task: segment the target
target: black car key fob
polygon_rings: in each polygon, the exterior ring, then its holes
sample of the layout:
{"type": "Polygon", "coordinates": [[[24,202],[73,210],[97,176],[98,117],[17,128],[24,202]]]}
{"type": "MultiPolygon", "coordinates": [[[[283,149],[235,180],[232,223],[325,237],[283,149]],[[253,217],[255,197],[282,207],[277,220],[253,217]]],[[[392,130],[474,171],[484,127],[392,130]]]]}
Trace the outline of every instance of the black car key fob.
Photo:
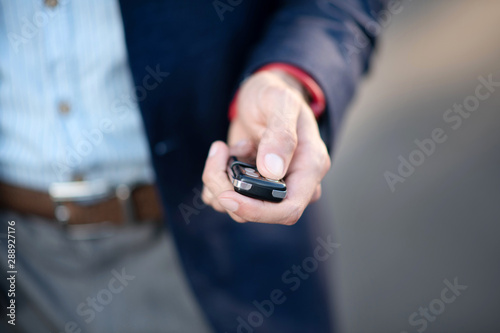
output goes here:
{"type": "Polygon", "coordinates": [[[258,171],[254,164],[241,161],[235,157],[231,156],[228,163],[228,175],[234,187],[235,191],[243,195],[257,199],[273,202],[281,202],[286,196],[287,191],[286,186],[283,180],[274,180],[263,177],[258,171]]]}

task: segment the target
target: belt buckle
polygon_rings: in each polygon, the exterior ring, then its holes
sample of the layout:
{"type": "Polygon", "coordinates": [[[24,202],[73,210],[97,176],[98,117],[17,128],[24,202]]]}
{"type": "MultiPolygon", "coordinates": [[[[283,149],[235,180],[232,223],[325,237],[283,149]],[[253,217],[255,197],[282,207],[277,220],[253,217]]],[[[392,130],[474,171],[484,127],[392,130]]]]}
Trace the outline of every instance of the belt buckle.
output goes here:
{"type": "Polygon", "coordinates": [[[84,240],[108,237],[112,236],[116,227],[113,227],[109,221],[104,221],[96,223],[84,224],[70,224],[70,211],[63,203],[72,202],[83,204],[92,204],[109,198],[115,195],[121,204],[127,224],[132,224],[134,220],[134,215],[133,206],[131,198],[132,187],[124,184],[119,185],[115,188],[111,187],[108,182],[102,179],[96,180],[64,182],[56,182],[51,184],[48,191],[51,198],[55,205],[54,215],[59,224],[64,227],[67,232],[69,238],[77,240],[84,240]]]}

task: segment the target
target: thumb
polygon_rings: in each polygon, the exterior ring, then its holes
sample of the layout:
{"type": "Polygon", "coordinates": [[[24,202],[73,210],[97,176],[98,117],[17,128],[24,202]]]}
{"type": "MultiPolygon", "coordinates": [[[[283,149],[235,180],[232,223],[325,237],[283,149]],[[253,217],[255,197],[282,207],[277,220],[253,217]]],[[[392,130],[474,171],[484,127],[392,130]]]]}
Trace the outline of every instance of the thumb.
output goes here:
{"type": "Polygon", "coordinates": [[[258,97],[259,108],[267,115],[267,121],[266,126],[259,143],[257,153],[257,167],[260,173],[265,177],[273,179],[280,179],[284,177],[294,153],[297,143],[297,121],[302,104],[300,98],[297,93],[292,90],[285,87],[273,86],[268,86],[262,89],[258,97]]]}

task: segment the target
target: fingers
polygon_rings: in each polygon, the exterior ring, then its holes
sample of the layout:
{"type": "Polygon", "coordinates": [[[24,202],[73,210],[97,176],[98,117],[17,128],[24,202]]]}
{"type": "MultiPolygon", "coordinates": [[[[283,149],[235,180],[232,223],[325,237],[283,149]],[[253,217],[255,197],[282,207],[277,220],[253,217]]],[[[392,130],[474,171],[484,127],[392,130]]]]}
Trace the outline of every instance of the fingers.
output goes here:
{"type": "Polygon", "coordinates": [[[292,158],[297,145],[297,122],[301,107],[304,102],[300,98],[297,93],[285,87],[270,85],[263,87],[258,95],[258,100],[259,108],[265,109],[265,113],[269,114],[266,126],[259,143],[257,154],[257,167],[260,173],[267,178],[276,179],[280,179],[284,177],[292,158]]]}
{"type": "MultiPolygon", "coordinates": [[[[325,172],[325,166],[318,163],[315,165],[309,164],[308,168],[297,168],[286,177],[287,187],[287,196],[282,202],[277,204],[253,199],[241,195],[232,190],[222,192],[218,197],[219,200],[226,209],[243,220],[257,222],[290,225],[296,223],[309,203],[318,199],[321,195],[321,187],[319,183],[325,172]]],[[[309,159],[309,154],[301,154],[304,156],[297,156],[298,162],[309,159]]]]}
{"type": "Polygon", "coordinates": [[[285,200],[278,204],[254,199],[240,195],[234,191],[226,191],[219,196],[219,200],[225,203],[229,203],[228,207],[231,207],[230,212],[241,219],[248,221],[275,224],[292,224],[297,221],[301,214],[301,208],[294,208],[294,212],[290,209],[294,207],[290,203],[290,201],[285,200]]]}
{"type": "Polygon", "coordinates": [[[212,144],[205,164],[205,168],[202,177],[204,188],[202,194],[202,198],[205,203],[213,206],[217,211],[225,212],[225,209],[220,205],[216,199],[219,194],[225,191],[234,189],[228,178],[226,170],[229,156],[229,149],[225,143],[220,141],[217,141],[212,144]]]}
{"type": "Polygon", "coordinates": [[[317,200],[321,194],[315,185],[312,189],[309,183],[311,181],[310,177],[306,177],[306,173],[296,173],[294,177],[287,183],[288,191],[287,197],[279,204],[254,199],[240,195],[233,190],[222,192],[219,196],[219,200],[229,211],[240,219],[248,221],[275,224],[292,225],[296,223],[311,200],[317,200]]]}
{"type": "Polygon", "coordinates": [[[275,224],[292,225],[296,223],[309,203],[313,195],[314,190],[308,190],[307,183],[309,179],[299,179],[305,174],[297,174],[297,177],[293,178],[289,186],[287,183],[288,191],[287,197],[280,203],[273,203],[254,199],[240,195],[234,191],[225,191],[220,194],[219,200],[231,213],[240,218],[247,221],[275,224]]]}
{"type": "Polygon", "coordinates": [[[225,208],[224,208],[220,205],[211,191],[205,186],[203,188],[202,195],[202,199],[204,203],[210,206],[219,212],[224,213],[226,212],[225,208]]]}
{"type": "Polygon", "coordinates": [[[228,140],[227,142],[230,147],[237,145],[240,142],[246,140],[250,140],[251,138],[247,133],[247,132],[243,125],[240,121],[233,121],[230,126],[229,128],[228,135],[228,140]]]}
{"type": "Polygon", "coordinates": [[[229,155],[232,156],[241,156],[239,157],[248,156],[255,156],[255,155],[256,148],[252,141],[243,139],[245,140],[238,141],[233,147],[232,145],[229,149],[229,155]]]}
{"type": "Polygon", "coordinates": [[[226,144],[220,141],[216,141],[212,145],[209,151],[202,178],[204,185],[202,193],[202,199],[204,203],[211,206],[216,210],[223,213],[229,213],[232,218],[238,222],[246,222],[246,220],[236,215],[231,212],[232,207],[230,203],[218,200],[219,194],[225,191],[233,191],[234,193],[233,187],[228,178],[226,170],[229,157],[229,154],[244,155],[248,153],[248,151],[254,149],[250,141],[243,141],[230,149],[226,144]]]}
{"type": "Polygon", "coordinates": [[[321,184],[318,184],[314,193],[309,203],[313,203],[317,201],[321,198],[322,193],[322,189],[321,184]]]}

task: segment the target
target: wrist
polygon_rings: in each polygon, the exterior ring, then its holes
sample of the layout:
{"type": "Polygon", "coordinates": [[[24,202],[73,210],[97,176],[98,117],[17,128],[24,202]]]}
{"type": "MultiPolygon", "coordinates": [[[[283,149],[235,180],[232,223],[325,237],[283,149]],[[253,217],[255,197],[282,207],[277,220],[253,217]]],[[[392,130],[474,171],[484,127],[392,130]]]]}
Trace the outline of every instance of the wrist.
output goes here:
{"type": "Polygon", "coordinates": [[[291,77],[300,84],[306,95],[306,100],[317,119],[324,113],[326,106],[326,101],[325,96],[322,90],[315,80],[306,72],[300,68],[286,63],[271,63],[259,69],[257,72],[262,71],[280,71],[286,73],[287,76],[291,77]]]}
{"type": "Polygon", "coordinates": [[[286,72],[280,69],[271,69],[267,70],[262,70],[272,73],[272,74],[277,76],[290,88],[298,93],[304,100],[307,104],[309,101],[309,99],[307,91],[303,85],[293,76],[286,72]]]}
{"type": "MultiPolygon", "coordinates": [[[[301,94],[309,105],[314,115],[317,119],[324,113],[326,106],[326,101],[325,96],[322,90],[313,78],[308,73],[297,67],[284,63],[272,63],[262,67],[255,72],[267,71],[271,72],[281,77],[288,85],[301,94]]],[[[236,117],[237,113],[237,100],[239,91],[237,91],[229,106],[228,118],[231,122],[236,117]]]]}

